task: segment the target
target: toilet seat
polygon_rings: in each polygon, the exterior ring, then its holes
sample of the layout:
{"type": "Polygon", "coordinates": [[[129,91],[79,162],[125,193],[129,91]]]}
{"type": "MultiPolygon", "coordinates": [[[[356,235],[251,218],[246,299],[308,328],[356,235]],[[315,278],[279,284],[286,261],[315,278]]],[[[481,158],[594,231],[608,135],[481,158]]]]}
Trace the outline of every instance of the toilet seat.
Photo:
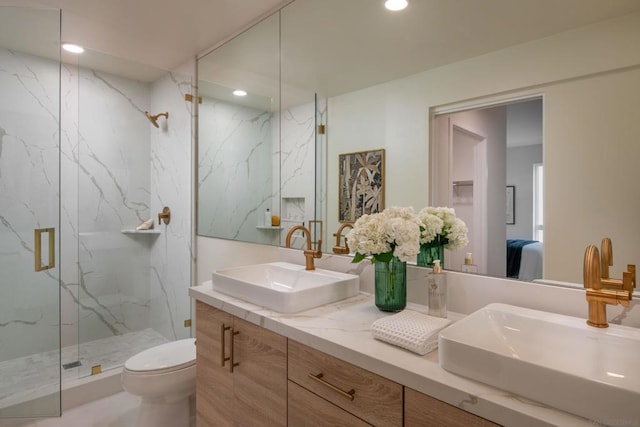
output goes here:
{"type": "Polygon", "coordinates": [[[194,337],[171,342],[164,344],[145,350],[130,358],[126,361],[124,366],[125,370],[132,374],[158,374],[168,372],[177,371],[195,365],[196,361],[196,350],[194,337]]]}

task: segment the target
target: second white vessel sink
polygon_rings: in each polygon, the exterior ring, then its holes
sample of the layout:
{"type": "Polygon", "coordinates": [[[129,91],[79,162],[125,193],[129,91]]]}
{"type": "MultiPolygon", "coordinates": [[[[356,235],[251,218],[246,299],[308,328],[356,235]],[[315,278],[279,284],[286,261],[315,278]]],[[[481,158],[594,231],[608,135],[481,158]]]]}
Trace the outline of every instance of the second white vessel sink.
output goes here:
{"type": "Polygon", "coordinates": [[[640,419],[640,369],[638,356],[640,352],[640,329],[616,325],[603,329],[588,326],[583,319],[508,305],[495,303],[473,313],[442,331],[439,337],[439,364],[447,371],[493,386],[606,425],[630,425],[640,419]]]}
{"type": "Polygon", "coordinates": [[[272,262],[218,270],[213,273],[212,278],[213,289],[255,304],[283,313],[294,313],[344,299],[356,295],[359,291],[359,276],[350,274],[320,269],[307,271],[304,266],[285,262],[272,262]]]}

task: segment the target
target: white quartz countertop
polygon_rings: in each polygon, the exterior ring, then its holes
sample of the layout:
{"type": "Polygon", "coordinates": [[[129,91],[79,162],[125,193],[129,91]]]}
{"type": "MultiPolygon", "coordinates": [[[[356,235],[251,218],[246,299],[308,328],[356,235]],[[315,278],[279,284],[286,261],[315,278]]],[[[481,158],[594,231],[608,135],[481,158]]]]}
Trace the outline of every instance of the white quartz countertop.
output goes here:
{"type": "MultiPolygon", "coordinates": [[[[294,314],[282,314],[238,299],[213,290],[211,280],[189,289],[191,297],[262,327],[368,370],[403,385],[505,426],[594,426],[593,422],[584,419],[450,373],[441,368],[438,363],[438,352],[434,351],[424,356],[419,355],[373,338],[369,328],[376,319],[390,315],[376,309],[372,295],[363,293],[342,301],[294,314]]],[[[407,308],[418,311],[426,312],[426,307],[410,303],[407,308]]],[[[460,320],[461,316],[450,312],[449,319],[460,320]]]]}

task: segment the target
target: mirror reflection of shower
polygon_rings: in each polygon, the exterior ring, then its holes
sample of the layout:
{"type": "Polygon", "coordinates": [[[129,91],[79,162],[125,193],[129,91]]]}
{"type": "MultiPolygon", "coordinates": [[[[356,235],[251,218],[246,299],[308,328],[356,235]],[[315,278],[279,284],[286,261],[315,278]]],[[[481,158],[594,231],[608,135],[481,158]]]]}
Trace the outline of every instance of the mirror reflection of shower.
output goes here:
{"type": "Polygon", "coordinates": [[[157,114],[153,115],[149,112],[145,111],[146,116],[149,120],[156,128],[160,128],[158,121],[159,118],[163,116],[165,117],[165,122],[169,117],[169,113],[167,112],[157,114]]]}

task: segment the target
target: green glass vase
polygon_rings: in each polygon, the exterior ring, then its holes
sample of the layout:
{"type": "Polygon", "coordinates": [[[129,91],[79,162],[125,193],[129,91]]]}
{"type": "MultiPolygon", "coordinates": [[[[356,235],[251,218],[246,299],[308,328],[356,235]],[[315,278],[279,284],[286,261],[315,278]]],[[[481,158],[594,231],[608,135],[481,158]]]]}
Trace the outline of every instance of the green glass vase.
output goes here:
{"type": "Polygon", "coordinates": [[[375,262],[375,304],[379,310],[387,312],[397,312],[403,310],[406,306],[406,262],[400,261],[397,257],[393,257],[390,262],[375,262]]]}
{"type": "Polygon", "coordinates": [[[439,245],[421,244],[420,247],[420,251],[417,257],[417,265],[427,267],[433,267],[433,260],[440,260],[440,264],[444,269],[444,245],[439,245]]]}

